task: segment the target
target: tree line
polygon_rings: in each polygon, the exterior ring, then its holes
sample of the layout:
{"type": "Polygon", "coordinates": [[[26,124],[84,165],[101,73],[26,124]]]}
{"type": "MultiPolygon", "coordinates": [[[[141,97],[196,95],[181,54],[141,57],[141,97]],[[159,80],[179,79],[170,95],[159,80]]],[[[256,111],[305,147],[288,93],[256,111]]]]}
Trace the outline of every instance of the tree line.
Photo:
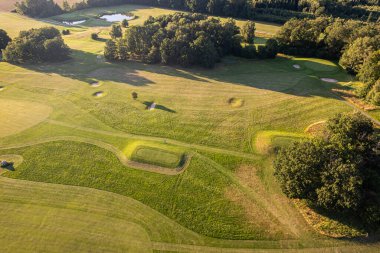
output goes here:
{"type": "Polygon", "coordinates": [[[274,58],[277,53],[277,42],[274,40],[269,40],[266,45],[259,47],[257,51],[255,46],[251,44],[254,42],[255,24],[252,22],[247,22],[241,32],[234,20],[230,19],[225,22],[221,22],[220,19],[212,18],[199,14],[176,13],[171,15],[163,15],[155,18],[150,16],[141,26],[133,26],[127,29],[123,37],[120,25],[113,25],[110,35],[112,39],[107,41],[104,52],[105,58],[109,60],[115,61],[138,60],[147,63],[161,63],[171,65],[178,65],[186,67],[196,65],[208,68],[212,68],[224,56],[229,54],[251,58],[274,58]],[[245,46],[241,46],[243,41],[249,44],[245,46]]]}
{"type": "Polygon", "coordinates": [[[16,4],[16,9],[19,13],[34,17],[46,17],[60,14],[60,13],[95,7],[101,7],[113,5],[128,4],[138,4],[161,7],[192,12],[232,17],[248,19],[252,19],[282,23],[292,18],[313,18],[321,16],[331,16],[345,18],[373,21],[378,21],[380,17],[380,12],[376,9],[364,8],[362,7],[379,6],[379,0],[363,0],[357,1],[337,0],[333,1],[317,0],[84,0],[71,5],[65,0],[62,7],[54,3],[53,0],[23,0],[16,4]]]}
{"type": "Polygon", "coordinates": [[[340,65],[350,73],[356,75],[365,85],[358,93],[359,96],[375,104],[380,105],[380,64],[379,60],[380,40],[380,23],[371,23],[360,21],[320,17],[316,19],[292,19],[285,23],[277,34],[276,38],[279,44],[279,51],[291,55],[297,55],[311,57],[327,58],[334,60],[339,60],[340,65]]]}
{"type": "Polygon", "coordinates": [[[279,182],[283,191],[288,197],[306,200],[310,206],[326,210],[330,213],[334,212],[358,218],[367,228],[377,230],[380,226],[380,139],[373,126],[372,122],[359,113],[353,114],[340,114],[328,121],[326,134],[324,138],[318,138],[294,143],[288,148],[280,149],[274,161],[275,175],[279,182]]]}
{"type": "Polygon", "coordinates": [[[11,40],[5,31],[0,30],[0,50],[2,50],[2,56],[3,60],[14,63],[46,62],[45,61],[51,62],[60,61],[68,59],[70,52],[69,47],[64,43],[59,30],[53,27],[43,27],[45,28],[31,29],[27,31],[20,31],[19,36],[11,40]]]}

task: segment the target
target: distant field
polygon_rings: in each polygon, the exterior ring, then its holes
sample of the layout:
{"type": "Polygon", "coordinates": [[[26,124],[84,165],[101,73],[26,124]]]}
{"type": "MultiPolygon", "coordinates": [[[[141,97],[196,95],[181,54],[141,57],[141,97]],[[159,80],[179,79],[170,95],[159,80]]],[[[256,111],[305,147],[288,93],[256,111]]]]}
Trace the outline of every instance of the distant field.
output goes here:
{"type": "MultiPolygon", "coordinates": [[[[72,59],[65,62],[50,64],[16,65],[0,62],[0,85],[5,87],[0,93],[0,115],[7,124],[0,126],[0,157],[18,160],[15,171],[4,170],[0,180],[0,245],[7,245],[6,252],[45,251],[68,252],[77,247],[88,249],[100,248],[110,253],[116,248],[138,252],[144,250],[170,252],[216,252],[211,246],[226,248],[258,248],[266,252],[290,248],[291,252],[326,252],[369,252],[373,250],[352,242],[331,239],[318,235],[306,222],[293,203],[284,196],[274,178],[270,152],[277,146],[287,146],[291,141],[310,136],[304,131],[312,124],[323,121],[337,113],[353,111],[351,107],[331,94],[331,89],[342,87],[339,83],[322,82],[320,78],[333,78],[342,83],[352,80],[335,62],[318,59],[280,56],[272,60],[249,60],[228,56],[212,70],[196,68],[184,68],[128,62],[122,64],[105,62],[102,56],[105,41],[109,36],[109,24],[100,23],[95,17],[106,10],[110,12],[129,11],[138,16],[130,25],[140,24],[150,15],[157,15],[173,12],[162,9],[131,5],[115,7],[90,9],[44,20],[35,20],[12,13],[0,13],[0,26],[15,37],[20,30],[51,25],[63,30],[59,20],[90,18],[83,26],[69,27],[71,34],[62,38],[72,49],[72,59]],[[136,158],[140,162],[173,168],[180,164],[182,154],[193,154],[186,170],[173,174],[158,173],[129,166],[125,158],[136,158]],[[155,110],[145,110],[151,100],[157,104],[155,110]],[[92,40],[90,35],[99,32],[100,40],[92,40]],[[138,99],[132,99],[131,92],[138,92],[138,99]],[[76,220],[71,227],[64,220],[76,220]],[[107,95],[99,97],[92,95],[99,92],[107,95]],[[46,241],[55,242],[43,246],[46,241]]],[[[272,34],[279,27],[258,22],[257,29],[272,34]]],[[[263,37],[257,40],[257,44],[266,43],[263,37]]],[[[230,252],[242,252],[237,249],[230,252]]]]}

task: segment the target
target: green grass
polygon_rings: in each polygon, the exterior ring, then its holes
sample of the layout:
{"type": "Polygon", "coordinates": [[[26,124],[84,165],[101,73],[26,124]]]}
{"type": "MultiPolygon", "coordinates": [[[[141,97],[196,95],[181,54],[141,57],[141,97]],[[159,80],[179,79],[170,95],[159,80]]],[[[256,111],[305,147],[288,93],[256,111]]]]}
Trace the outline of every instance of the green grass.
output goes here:
{"type": "Polygon", "coordinates": [[[3,108],[0,112],[1,123],[0,126],[0,138],[20,132],[39,123],[43,121],[48,117],[52,110],[52,108],[43,104],[25,101],[10,100],[6,99],[2,99],[0,102],[0,108],[3,108]]]}
{"type": "Polygon", "coordinates": [[[175,168],[179,166],[184,158],[183,155],[172,152],[170,152],[156,148],[145,146],[137,146],[132,154],[131,159],[134,161],[145,163],[171,168],[175,168]]]}
{"type": "MultiPolygon", "coordinates": [[[[334,78],[347,83],[351,78],[333,62],[316,59],[279,57],[273,60],[249,60],[227,56],[214,70],[192,69],[129,62],[121,64],[104,62],[96,57],[103,54],[104,40],[95,41],[90,38],[91,33],[98,31],[101,39],[108,39],[109,26],[100,26],[95,16],[106,10],[112,12],[127,11],[139,16],[130,25],[141,24],[148,15],[158,15],[172,12],[162,9],[131,5],[91,9],[56,17],[69,19],[85,16],[93,20],[80,27],[70,27],[71,34],[63,38],[73,50],[72,59],[61,63],[17,66],[0,61],[0,83],[7,88],[0,92],[0,101],[13,106],[0,106],[0,114],[16,123],[0,126],[0,145],[0,156],[17,155],[24,158],[14,172],[6,171],[0,179],[1,212],[20,211],[0,218],[3,229],[0,242],[13,252],[17,244],[23,244],[18,251],[25,251],[29,248],[35,251],[70,251],[74,247],[88,247],[93,240],[96,247],[111,251],[110,244],[126,250],[128,240],[152,246],[154,250],[180,251],[176,244],[188,244],[243,248],[300,248],[342,246],[359,251],[356,244],[327,239],[312,231],[294,206],[281,192],[273,176],[271,157],[256,148],[257,139],[267,147],[287,145],[291,140],[305,136],[304,131],[310,124],[324,120],[339,112],[353,111],[349,106],[331,94],[331,89],[341,85],[321,82],[320,77],[334,78]],[[123,165],[123,155],[130,159],[138,146],[139,157],[152,164],[175,167],[182,154],[195,153],[186,170],[177,175],[167,175],[144,171],[123,165]],[[94,224],[92,232],[73,241],[71,233],[80,234],[80,224],[94,224]],[[61,221],[80,215],[78,209],[85,215],[71,228],[61,221]],[[58,184],[51,185],[9,180],[3,177],[58,184]],[[158,104],[154,111],[146,111],[146,102],[154,101],[158,104]],[[54,244],[43,247],[42,240],[48,241],[63,237],[54,244]],[[151,241],[170,243],[163,248],[149,242],[146,233],[151,241]],[[100,90],[108,95],[97,99],[91,95],[100,90]],[[51,226],[55,222],[62,233],[59,238],[51,226]],[[230,97],[242,102],[234,108],[229,102],[230,97]],[[89,85],[90,80],[99,82],[102,86],[96,88],[89,85]],[[22,240],[22,233],[30,235],[31,241],[22,240]],[[94,195],[95,201],[83,207],[80,203],[88,203],[94,195]],[[135,101],[130,94],[134,91],[139,94],[135,101]],[[10,242],[12,233],[20,241],[10,242]],[[294,69],[293,64],[301,64],[301,70],[294,69]],[[135,211],[129,214],[129,206],[134,206],[135,211]],[[44,216],[48,227],[42,227],[44,216]],[[24,216],[35,217],[25,222],[24,216]],[[108,239],[98,240],[97,234],[108,239]],[[223,238],[227,240],[217,240],[209,237],[223,238]],[[65,185],[80,186],[85,188],[70,187],[65,185]],[[115,217],[125,219],[116,222],[115,217]],[[83,197],[78,189],[86,193],[83,197]],[[136,200],[132,205],[130,197],[136,200]],[[114,238],[109,234],[119,234],[114,238]]],[[[34,20],[11,13],[0,13],[0,25],[14,37],[20,30],[51,25],[52,20],[34,20]]],[[[258,22],[257,29],[272,34],[279,27],[258,22]]],[[[208,252],[210,248],[190,248],[190,251],[208,252]]]]}
{"type": "Polygon", "coordinates": [[[54,142],[22,148],[0,151],[0,154],[18,154],[24,157],[24,161],[15,172],[6,172],[4,176],[27,180],[89,187],[113,192],[134,198],[150,206],[187,227],[201,234],[222,238],[243,239],[266,237],[264,231],[256,230],[244,223],[240,209],[224,197],[224,188],[229,184],[229,180],[221,176],[217,173],[213,173],[214,169],[209,164],[203,163],[199,157],[193,157],[188,169],[179,176],[169,176],[148,172],[144,172],[122,166],[113,154],[93,145],[71,142],[54,142]],[[211,198],[214,205],[207,205],[211,198]],[[220,216],[225,218],[219,220],[220,216]]]}

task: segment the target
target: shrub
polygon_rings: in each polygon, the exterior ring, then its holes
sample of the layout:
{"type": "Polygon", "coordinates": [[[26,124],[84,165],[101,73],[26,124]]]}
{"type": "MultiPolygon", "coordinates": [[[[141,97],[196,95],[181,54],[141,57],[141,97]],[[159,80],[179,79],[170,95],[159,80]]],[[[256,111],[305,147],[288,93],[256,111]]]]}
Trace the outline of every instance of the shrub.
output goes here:
{"type": "Polygon", "coordinates": [[[122,36],[122,29],[120,25],[114,24],[113,23],[111,30],[110,35],[112,39],[121,38],[122,36]]]}
{"type": "Polygon", "coordinates": [[[10,38],[5,30],[1,29],[0,30],[0,53],[1,51],[1,50],[6,48],[7,45],[11,42],[11,38],[10,38]]]}
{"type": "Polygon", "coordinates": [[[247,43],[252,44],[254,43],[255,33],[256,28],[255,27],[255,23],[252,21],[247,21],[243,26],[241,29],[241,34],[243,38],[243,41],[247,43]]]}
{"type": "Polygon", "coordinates": [[[69,35],[70,34],[70,30],[68,29],[64,29],[63,31],[62,29],[62,34],[65,35],[69,35]]]}
{"type": "Polygon", "coordinates": [[[125,28],[129,26],[129,23],[127,19],[124,19],[124,21],[123,19],[121,23],[122,27],[124,27],[125,28]]]}
{"type": "Polygon", "coordinates": [[[93,33],[92,32],[91,37],[93,40],[97,40],[98,38],[98,33],[93,33]]]}

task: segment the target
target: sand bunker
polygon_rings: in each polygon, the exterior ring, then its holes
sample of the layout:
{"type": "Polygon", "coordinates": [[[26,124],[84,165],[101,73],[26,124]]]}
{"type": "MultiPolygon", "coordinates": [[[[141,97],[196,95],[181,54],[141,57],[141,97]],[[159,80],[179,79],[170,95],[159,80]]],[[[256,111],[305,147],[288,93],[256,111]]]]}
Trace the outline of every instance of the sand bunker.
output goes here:
{"type": "Polygon", "coordinates": [[[292,66],[295,68],[298,69],[302,68],[301,67],[301,66],[297,64],[296,64],[292,66]]]}
{"type": "Polygon", "coordinates": [[[80,20],[78,21],[71,21],[73,22],[67,21],[63,21],[62,23],[66,25],[70,25],[70,26],[82,24],[83,23],[87,21],[85,20],[80,20]]]}
{"type": "Polygon", "coordinates": [[[338,81],[338,80],[330,78],[321,78],[322,81],[332,83],[337,83],[338,81]]]}
{"type": "Polygon", "coordinates": [[[102,91],[98,91],[92,94],[94,95],[92,96],[97,97],[101,97],[105,96],[105,93],[102,91]]]}
{"type": "Polygon", "coordinates": [[[100,85],[101,84],[97,81],[92,81],[88,84],[92,87],[99,87],[100,85]]]}
{"type": "Polygon", "coordinates": [[[153,102],[150,106],[149,105],[147,109],[150,110],[154,110],[156,107],[156,103],[153,102]]]}
{"type": "Polygon", "coordinates": [[[228,101],[229,105],[234,108],[238,108],[243,106],[244,104],[244,100],[239,98],[230,98],[228,101]]]}

